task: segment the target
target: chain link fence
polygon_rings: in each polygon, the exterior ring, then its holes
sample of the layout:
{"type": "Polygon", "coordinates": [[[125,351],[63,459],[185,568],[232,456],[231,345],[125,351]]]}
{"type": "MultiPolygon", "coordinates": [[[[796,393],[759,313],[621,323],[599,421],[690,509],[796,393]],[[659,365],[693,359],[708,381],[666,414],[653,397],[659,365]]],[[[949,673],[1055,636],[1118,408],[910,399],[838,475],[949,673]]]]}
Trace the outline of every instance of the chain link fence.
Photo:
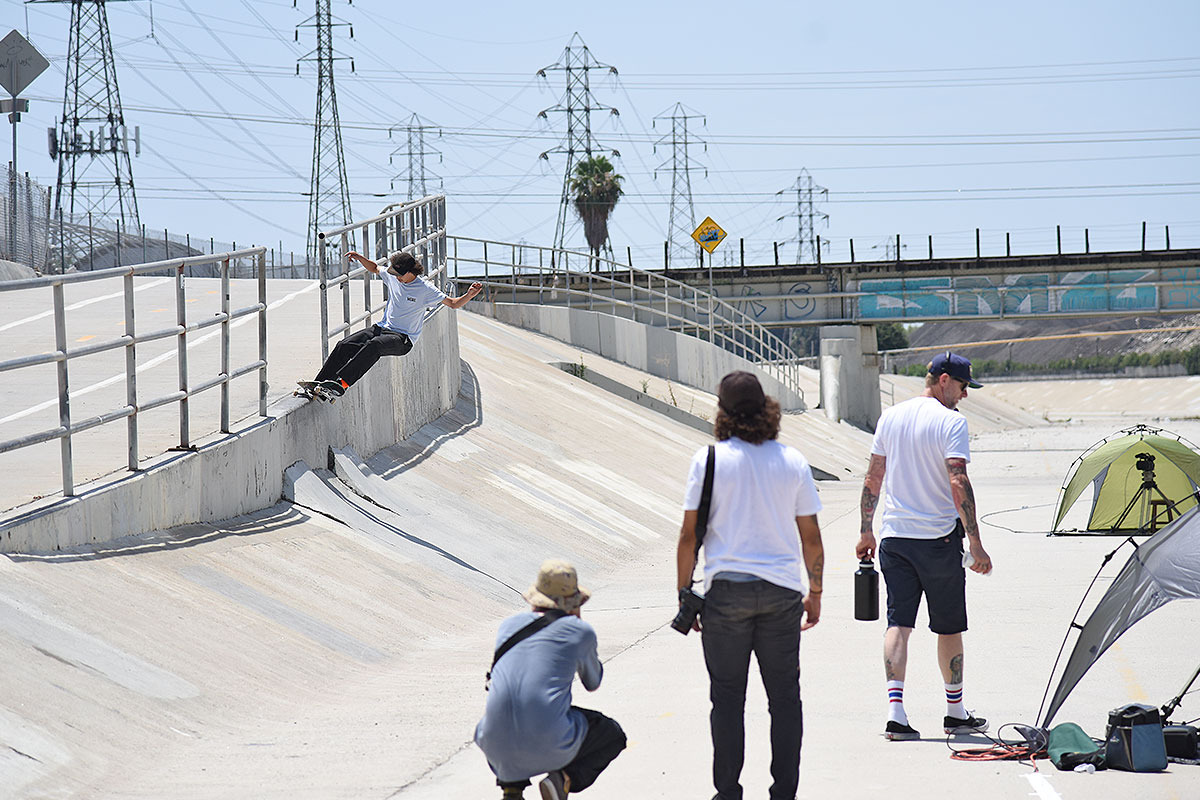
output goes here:
{"type": "MultiPolygon", "coordinates": [[[[240,248],[255,247],[260,243],[223,242],[213,238],[174,233],[166,229],[154,229],[144,225],[132,232],[110,219],[84,215],[64,215],[62,220],[52,219],[50,227],[51,252],[47,270],[56,273],[97,270],[235,251],[240,248]]],[[[303,254],[283,250],[282,244],[276,247],[266,246],[266,274],[272,278],[317,278],[319,265],[306,263],[303,254]]],[[[256,277],[253,258],[236,259],[231,263],[230,278],[256,277]]],[[[186,267],[184,274],[190,277],[216,277],[221,274],[217,264],[209,263],[186,267]]]]}
{"type": "Polygon", "coordinates": [[[27,266],[39,272],[43,271],[49,259],[49,209],[50,195],[49,191],[25,175],[18,174],[8,165],[3,170],[3,195],[0,200],[0,258],[27,266]]]}

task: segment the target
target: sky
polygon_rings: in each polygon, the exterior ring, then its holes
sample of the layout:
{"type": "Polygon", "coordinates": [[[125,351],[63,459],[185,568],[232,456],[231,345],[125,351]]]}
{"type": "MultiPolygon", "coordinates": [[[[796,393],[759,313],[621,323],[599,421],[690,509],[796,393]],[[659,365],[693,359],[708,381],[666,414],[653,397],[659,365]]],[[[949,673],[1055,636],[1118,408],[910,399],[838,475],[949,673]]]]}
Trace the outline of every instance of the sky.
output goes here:
{"type": "MultiPolygon", "coordinates": [[[[828,261],[847,261],[852,238],[858,260],[889,258],[898,233],[903,258],[924,258],[931,235],[936,256],[973,255],[978,227],[984,254],[1020,253],[1051,253],[1059,224],[1065,251],[1083,251],[1085,227],[1092,251],[1138,249],[1144,220],[1152,247],[1161,246],[1168,225],[1172,247],[1200,247],[1200,3],[1190,0],[971,3],[933,2],[612,2],[595,4],[556,2],[403,4],[384,0],[333,0],[334,30],[337,99],[354,217],[362,220],[406,193],[406,126],[415,114],[427,126],[427,187],[447,194],[450,233],[510,242],[552,243],[566,156],[538,157],[563,143],[563,114],[537,115],[565,99],[563,72],[537,70],[557,63],[576,32],[597,62],[617,68],[588,73],[595,102],[619,111],[592,114],[593,137],[624,178],[624,194],[609,224],[614,251],[649,269],[661,265],[672,194],[670,141],[672,108],[682,103],[696,144],[688,151],[695,223],[710,215],[728,234],[714,262],[736,261],[741,238],[748,263],[769,263],[777,241],[784,263],[797,260],[797,184],[802,169],[822,188],[814,208],[828,261]]],[[[141,219],[151,229],[304,252],[316,101],[315,68],[297,61],[314,49],[313,0],[109,0],[108,15],[126,124],[139,126],[143,151],[132,163],[141,219]]],[[[53,188],[58,168],[47,154],[46,131],[62,113],[70,4],[0,0],[1,29],[18,28],[52,63],[22,95],[32,104],[18,128],[18,170],[53,188]]],[[[582,228],[575,224],[567,245],[583,248],[582,228]]],[[[11,126],[3,125],[4,152],[11,152],[11,126]]]]}

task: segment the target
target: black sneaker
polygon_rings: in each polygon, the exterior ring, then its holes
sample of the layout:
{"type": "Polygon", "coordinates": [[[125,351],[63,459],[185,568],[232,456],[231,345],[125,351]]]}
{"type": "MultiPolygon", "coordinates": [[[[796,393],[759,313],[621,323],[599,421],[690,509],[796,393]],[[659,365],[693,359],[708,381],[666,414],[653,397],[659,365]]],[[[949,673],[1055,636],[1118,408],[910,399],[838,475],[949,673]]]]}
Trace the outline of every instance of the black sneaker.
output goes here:
{"type": "Polygon", "coordinates": [[[892,741],[915,740],[920,738],[920,733],[909,725],[903,724],[896,721],[888,721],[885,730],[885,738],[892,741]]]}
{"type": "Polygon", "coordinates": [[[332,380],[326,380],[319,383],[319,387],[324,391],[336,397],[344,396],[345,390],[340,381],[332,380]]]}
{"type": "Polygon", "coordinates": [[[970,714],[966,719],[949,716],[944,716],[944,730],[946,734],[955,735],[978,733],[985,733],[988,728],[988,721],[984,718],[977,717],[968,712],[970,714]]]}

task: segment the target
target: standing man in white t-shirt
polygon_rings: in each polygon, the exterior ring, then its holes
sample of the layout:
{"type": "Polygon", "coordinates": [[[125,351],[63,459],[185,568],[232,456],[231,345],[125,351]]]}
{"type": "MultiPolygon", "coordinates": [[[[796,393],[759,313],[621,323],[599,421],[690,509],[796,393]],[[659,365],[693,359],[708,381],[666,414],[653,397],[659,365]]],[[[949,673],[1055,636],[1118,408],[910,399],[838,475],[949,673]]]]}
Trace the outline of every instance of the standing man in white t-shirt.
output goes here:
{"type": "Polygon", "coordinates": [[[924,394],[886,409],[878,421],[861,499],[861,537],[855,549],[860,560],[874,557],[877,550],[872,521],[882,490],[884,498],[878,555],[887,590],[887,627],[883,651],[890,709],[884,735],[890,740],[917,740],[921,734],[910,725],[903,703],[908,644],[923,593],[927,600],[931,631],[938,635],[938,660],[944,680],[947,709],[943,728],[948,735],[987,731],[987,719],[976,717],[963,706],[963,633],[967,628],[964,566],[984,575],[991,571],[992,563],[980,540],[974,494],[965,467],[970,458],[967,420],[956,408],[969,389],[982,386],[971,377],[971,361],[948,351],[929,362],[924,394]],[[964,532],[970,557],[963,555],[964,532]]]}
{"type": "MultiPolygon", "coordinates": [[[[799,647],[801,631],[816,625],[820,617],[824,556],[817,515],[821,507],[808,461],[797,451],[776,441],[782,412],[776,399],[766,397],[757,378],[749,372],[733,372],[721,379],[715,425],[715,467],[707,529],[703,539],[705,600],[698,623],[710,683],[713,777],[717,800],[742,800],[740,777],[744,759],[744,710],[750,655],[754,652],[769,703],[771,750],[771,800],[795,800],[798,784],[803,721],[799,681],[799,647]]],[[[707,446],[693,456],[685,492],[684,517],[677,549],[677,591],[690,589],[697,556],[696,528],[708,453],[707,446]]]]}
{"type": "Polygon", "coordinates": [[[381,356],[404,356],[411,350],[423,327],[426,309],[439,303],[454,309],[461,308],[481,291],[482,283],[474,282],[462,296],[449,297],[423,277],[424,265],[410,253],[395,251],[388,256],[386,270],[379,269],[382,265],[355,252],[349,252],[347,256],[381,278],[388,287],[388,299],[382,322],[344,339],[335,346],[315,379],[325,391],[340,396],[369,370],[381,356]]]}

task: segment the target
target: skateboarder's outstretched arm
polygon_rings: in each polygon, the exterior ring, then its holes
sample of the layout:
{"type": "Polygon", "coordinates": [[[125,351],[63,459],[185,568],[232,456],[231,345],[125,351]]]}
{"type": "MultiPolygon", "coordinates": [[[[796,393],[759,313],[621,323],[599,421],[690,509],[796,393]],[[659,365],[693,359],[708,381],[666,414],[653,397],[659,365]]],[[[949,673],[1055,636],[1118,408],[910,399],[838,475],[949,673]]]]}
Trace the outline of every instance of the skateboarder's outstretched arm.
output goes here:
{"type": "Polygon", "coordinates": [[[483,287],[480,282],[474,282],[462,295],[455,297],[446,297],[440,302],[444,305],[454,309],[458,309],[463,307],[481,291],[483,287]]]}
{"type": "Polygon", "coordinates": [[[369,271],[375,274],[379,274],[379,265],[374,261],[356,252],[351,251],[347,253],[347,257],[358,262],[369,271]]]}

